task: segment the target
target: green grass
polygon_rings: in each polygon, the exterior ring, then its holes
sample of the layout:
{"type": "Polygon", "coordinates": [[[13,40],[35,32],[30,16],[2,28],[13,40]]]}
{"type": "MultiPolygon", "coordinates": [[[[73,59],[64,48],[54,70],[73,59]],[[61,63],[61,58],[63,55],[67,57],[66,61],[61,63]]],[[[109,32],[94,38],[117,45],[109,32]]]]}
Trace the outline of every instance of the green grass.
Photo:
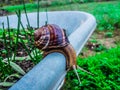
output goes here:
{"type": "Polygon", "coordinates": [[[94,75],[95,76],[89,75],[86,73],[82,71],[78,70],[78,72],[81,78],[82,83],[80,86],[78,81],[76,77],[76,76],[73,71],[71,71],[68,73],[66,78],[67,78],[66,82],[64,86],[64,89],[61,90],[69,90],[69,87],[72,90],[120,90],[120,73],[119,75],[120,71],[120,48],[119,46],[115,48],[111,48],[110,50],[104,51],[104,52],[100,54],[96,54],[95,56],[88,57],[83,59],[79,57],[77,60],[78,65],[94,74],[94,75]]]}
{"type": "MultiPolygon", "coordinates": [[[[96,18],[98,24],[97,29],[100,30],[114,30],[120,28],[120,16],[119,18],[120,14],[120,2],[118,1],[104,2],[100,2],[86,3],[82,4],[78,3],[68,4],[70,3],[63,1],[65,2],[54,4],[54,3],[49,6],[48,7],[48,11],[52,11],[65,10],[74,10],[83,11],[93,14],[96,18]]],[[[2,7],[5,9],[13,13],[14,12],[17,10],[21,10],[22,12],[24,11],[23,6],[24,5],[19,5],[15,6],[8,6],[2,7]]],[[[27,13],[28,12],[36,12],[37,10],[37,3],[30,3],[26,4],[27,13]]],[[[46,7],[41,6],[41,3],[40,6],[40,11],[45,11],[46,9],[46,7]]]]}

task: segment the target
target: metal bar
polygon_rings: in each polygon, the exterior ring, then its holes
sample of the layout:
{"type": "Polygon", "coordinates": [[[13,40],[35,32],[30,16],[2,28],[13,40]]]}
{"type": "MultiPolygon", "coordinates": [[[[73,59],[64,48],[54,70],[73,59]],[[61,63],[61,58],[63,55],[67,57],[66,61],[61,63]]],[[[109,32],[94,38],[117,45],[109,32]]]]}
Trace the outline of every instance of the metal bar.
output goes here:
{"type": "MultiPolygon", "coordinates": [[[[60,83],[64,78],[66,73],[65,67],[66,65],[65,58],[62,54],[58,53],[54,53],[50,54],[46,57],[36,66],[21,79],[16,84],[12,86],[9,90],[56,90],[58,87],[60,83]]],[[[68,34],[68,37],[70,42],[74,48],[77,54],[78,55],[86,42],[95,29],[96,25],[96,21],[94,17],[91,15],[87,13],[78,11],[59,11],[55,12],[48,12],[48,19],[50,24],[56,24],[65,29],[68,34]]],[[[33,22],[30,22],[31,26],[36,27],[37,23],[36,25],[36,13],[30,13],[29,16],[29,20],[33,22]],[[35,18],[33,18],[34,16],[35,18]]],[[[40,26],[44,25],[45,21],[46,21],[45,17],[45,13],[40,13],[40,17],[42,17],[40,24],[40,26]]],[[[22,16],[22,21],[25,27],[27,23],[24,17],[26,16],[23,13],[22,16]]],[[[5,23],[6,21],[4,17],[2,17],[1,19],[0,17],[0,21],[2,21],[5,23]]],[[[16,26],[15,22],[10,25],[15,28],[16,26]]],[[[9,16],[9,18],[11,17],[12,22],[14,22],[12,18],[14,17],[15,20],[15,16],[9,16]]],[[[1,28],[1,24],[0,26],[1,28]]]]}
{"type": "Polygon", "coordinates": [[[96,21],[95,18],[91,15],[87,13],[83,12],[83,13],[86,17],[87,18],[84,22],[80,23],[83,24],[74,31],[76,32],[74,32],[69,36],[69,40],[72,45],[74,48],[77,54],[78,55],[87,41],[95,29],[97,24],[96,25],[96,21]]]}
{"type": "Polygon", "coordinates": [[[54,90],[52,89],[56,90],[57,86],[55,89],[55,87],[57,83],[57,82],[61,82],[64,78],[66,73],[66,63],[64,55],[63,55],[59,53],[54,53],[50,54],[47,56],[37,65],[28,73],[19,81],[8,90],[54,90]]]}

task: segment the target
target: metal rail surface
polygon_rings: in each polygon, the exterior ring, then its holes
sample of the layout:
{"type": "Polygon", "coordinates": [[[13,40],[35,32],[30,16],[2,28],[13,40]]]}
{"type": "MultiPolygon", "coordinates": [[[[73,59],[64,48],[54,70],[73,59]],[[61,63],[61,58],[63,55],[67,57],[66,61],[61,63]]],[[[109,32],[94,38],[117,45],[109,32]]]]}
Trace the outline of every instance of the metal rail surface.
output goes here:
{"type": "MultiPolygon", "coordinates": [[[[58,87],[65,77],[66,73],[66,61],[64,55],[63,55],[59,53],[52,53],[47,56],[38,64],[24,76],[15,84],[8,90],[57,90],[58,87]]],[[[51,24],[56,24],[65,29],[66,31],[70,42],[74,48],[77,54],[78,55],[88,39],[96,28],[96,21],[94,17],[90,14],[84,12],[76,11],[57,11],[53,12],[48,12],[48,23],[51,24]]],[[[30,22],[30,25],[33,27],[37,27],[37,13],[28,13],[28,17],[30,22]]],[[[17,21],[18,19],[16,15],[12,15],[8,17],[11,23],[10,22],[10,27],[13,28],[17,28],[17,21]]],[[[46,18],[45,12],[41,12],[40,15],[40,23],[39,25],[41,26],[45,24],[46,18]]],[[[5,26],[6,29],[7,27],[7,21],[6,17],[0,17],[0,28],[2,28],[2,22],[4,22],[5,26]]],[[[25,14],[22,14],[21,20],[24,26],[25,28],[27,24],[27,21],[25,17],[25,14]]]]}

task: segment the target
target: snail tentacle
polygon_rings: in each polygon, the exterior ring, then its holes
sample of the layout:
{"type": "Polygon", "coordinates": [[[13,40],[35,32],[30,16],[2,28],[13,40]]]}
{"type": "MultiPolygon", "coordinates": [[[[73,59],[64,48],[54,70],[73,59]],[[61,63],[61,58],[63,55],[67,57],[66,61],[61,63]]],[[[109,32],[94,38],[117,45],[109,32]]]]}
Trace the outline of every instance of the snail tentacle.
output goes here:
{"type": "Polygon", "coordinates": [[[85,72],[91,75],[95,75],[90,72],[84,69],[77,65],[77,68],[80,69],[80,70],[85,72]]]}
{"type": "Polygon", "coordinates": [[[73,69],[77,77],[80,84],[81,84],[80,76],[79,76],[75,65],[73,65],[73,69]]]}

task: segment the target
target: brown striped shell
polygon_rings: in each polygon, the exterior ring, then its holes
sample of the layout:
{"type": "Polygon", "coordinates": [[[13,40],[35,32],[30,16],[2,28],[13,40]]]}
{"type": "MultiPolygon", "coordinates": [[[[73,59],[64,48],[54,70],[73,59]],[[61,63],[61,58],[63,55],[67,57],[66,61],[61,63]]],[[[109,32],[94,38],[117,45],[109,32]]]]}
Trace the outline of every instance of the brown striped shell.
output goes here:
{"type": "Polygon", "coordinates": [[[44,26],[43,26],[34,32],[35,46],[42,50],[52,49],[66,46],[70,43],[69,42],[64,30],[62,29],[58,26],[54,24],[49,24],[44,26]]]}
{"type": "Polygon", "coordinates": [[[43,26],[37,30],[35,31],[34,36],[35,42],[35,46],[42,50],[44,50],[44,56],[48,55],[49,54],[54,52],[58,52],[64,54],[66,59],[66,70],[74,69],[75,73],[77,76],[79,83],[81,84],[80,78],[77,72],[76,67],[79,67],[79,69],[84,71],[90,74],[92,73],[88,72],[80,67],[76,64],[76,53],[74,49],[70,43],[69,42],[64,30],[62,29],[58,26],[54,24],[49,24],[44,26],[43,26]]]}

